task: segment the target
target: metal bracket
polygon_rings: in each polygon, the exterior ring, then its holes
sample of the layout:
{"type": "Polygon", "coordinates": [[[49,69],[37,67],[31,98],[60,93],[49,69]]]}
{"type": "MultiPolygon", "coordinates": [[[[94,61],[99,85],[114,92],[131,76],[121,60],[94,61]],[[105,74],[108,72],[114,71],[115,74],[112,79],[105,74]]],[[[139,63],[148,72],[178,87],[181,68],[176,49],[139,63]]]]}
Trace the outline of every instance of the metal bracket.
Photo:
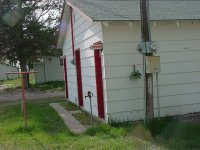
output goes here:
{"type": "Polygon", "coordinates": [[[140,53],[145,54],[149,54],[156,53],[158,48],[157,43],[152,41],[150,42],[142,42],[138,44],[137,49],[140,53]]]}

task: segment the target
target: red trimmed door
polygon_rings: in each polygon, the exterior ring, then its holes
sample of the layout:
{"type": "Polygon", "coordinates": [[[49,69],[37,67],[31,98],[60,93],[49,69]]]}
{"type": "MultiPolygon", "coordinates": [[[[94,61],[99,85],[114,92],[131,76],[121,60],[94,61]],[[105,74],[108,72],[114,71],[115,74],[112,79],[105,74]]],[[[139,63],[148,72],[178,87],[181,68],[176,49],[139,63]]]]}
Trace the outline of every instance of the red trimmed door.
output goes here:
{"type": "Polygon", "coordinates": [[[78,97],[79,106],[83,106],[83,94],[82,85],[82,81],[81,66],[80,51],[80,49],[78,49],[75,51],[75,55],[76,67],[77,79],[77,83],[78,97]]]}
{"type": "Polygon", "coordinates": [[[67,67],[66,58],[63,59],[64,69],[64,74],[65,88],[65,93],[66,99],[70,98],[68,96],[68,85],[67,72],[67,67]]]}
{"type": "Polygon", "coordinates": [[[96,83],[97,98],[98,112],[98,116],[101,118],[105,118],[104,106],[104,102],[103,87],[102,69],[101,54],[101,50],[94,50],[94,55],[95,67],[96,83]]]}

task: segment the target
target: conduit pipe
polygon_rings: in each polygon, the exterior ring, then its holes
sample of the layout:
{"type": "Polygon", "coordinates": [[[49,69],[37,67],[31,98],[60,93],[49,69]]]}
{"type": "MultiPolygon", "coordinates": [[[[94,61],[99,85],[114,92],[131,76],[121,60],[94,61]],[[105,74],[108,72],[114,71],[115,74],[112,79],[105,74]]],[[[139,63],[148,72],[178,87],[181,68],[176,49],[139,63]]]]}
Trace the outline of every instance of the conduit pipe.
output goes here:
{"type": "Polygon", "coordinates": [[[157,104],[158,114],[158,118],[160,118],[160,105],[159,92],[159,86],[158,73],[156,73],[156,80],[157,94],[157,104]]]}

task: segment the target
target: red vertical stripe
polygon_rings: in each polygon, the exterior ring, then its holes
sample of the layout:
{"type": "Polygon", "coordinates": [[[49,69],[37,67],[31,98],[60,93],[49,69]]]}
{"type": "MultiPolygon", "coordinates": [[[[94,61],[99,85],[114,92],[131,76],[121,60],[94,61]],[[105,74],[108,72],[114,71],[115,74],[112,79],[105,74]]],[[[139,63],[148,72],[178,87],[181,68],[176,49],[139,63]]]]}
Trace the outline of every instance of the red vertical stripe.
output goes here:
{"type": "Polygon", "coordinates": [[[68,96],[68,85],[67,72],[67,67],[66,58],[63,59],[64,63],[64,74],[65,88],[65,93],[66,99],[70,98],[68,96]]]}
{"type": "Polygon", "coordinates": [[[94,50],[94,55],[95,67],[96,83],[97,98],[98,110],[98,115],[100,118],[104,118],[105,117],[104,106],[104,102],[103,89],[103,85],[102,70],[101,55],[101,51],[99,50],[94,50]]]}
{"type": "Polygon", "coordinates": [[[75,52],[74,43],[74,35],[73,22],[73,13],[71,5],[70,8],[70,13],[71,27],[71,31],[72,45],[72,51],[74,57],[74,50],[75,52]]]}
{"type": "Polygon", "coordinates": [[[79,105],[82,106],[83,106],[83,94],[82,85],[82,81],[81,66],[80,51],[80,49],[79,49],[75,51],[75,55],[76,65],[77,79],[77,83],[78,93],[78,97],[79,105]]]}

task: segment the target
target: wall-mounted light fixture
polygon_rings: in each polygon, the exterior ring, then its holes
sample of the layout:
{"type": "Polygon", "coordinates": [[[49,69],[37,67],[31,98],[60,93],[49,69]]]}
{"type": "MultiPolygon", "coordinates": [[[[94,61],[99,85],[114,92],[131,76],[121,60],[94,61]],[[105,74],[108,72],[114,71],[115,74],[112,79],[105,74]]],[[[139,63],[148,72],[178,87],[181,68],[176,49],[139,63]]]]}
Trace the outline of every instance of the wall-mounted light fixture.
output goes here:
{"type": "Polygon", "coordinates": [[[74,65],[75,65],[75,58],[73,57],[70,61],[71,64],[74,65]]]}

